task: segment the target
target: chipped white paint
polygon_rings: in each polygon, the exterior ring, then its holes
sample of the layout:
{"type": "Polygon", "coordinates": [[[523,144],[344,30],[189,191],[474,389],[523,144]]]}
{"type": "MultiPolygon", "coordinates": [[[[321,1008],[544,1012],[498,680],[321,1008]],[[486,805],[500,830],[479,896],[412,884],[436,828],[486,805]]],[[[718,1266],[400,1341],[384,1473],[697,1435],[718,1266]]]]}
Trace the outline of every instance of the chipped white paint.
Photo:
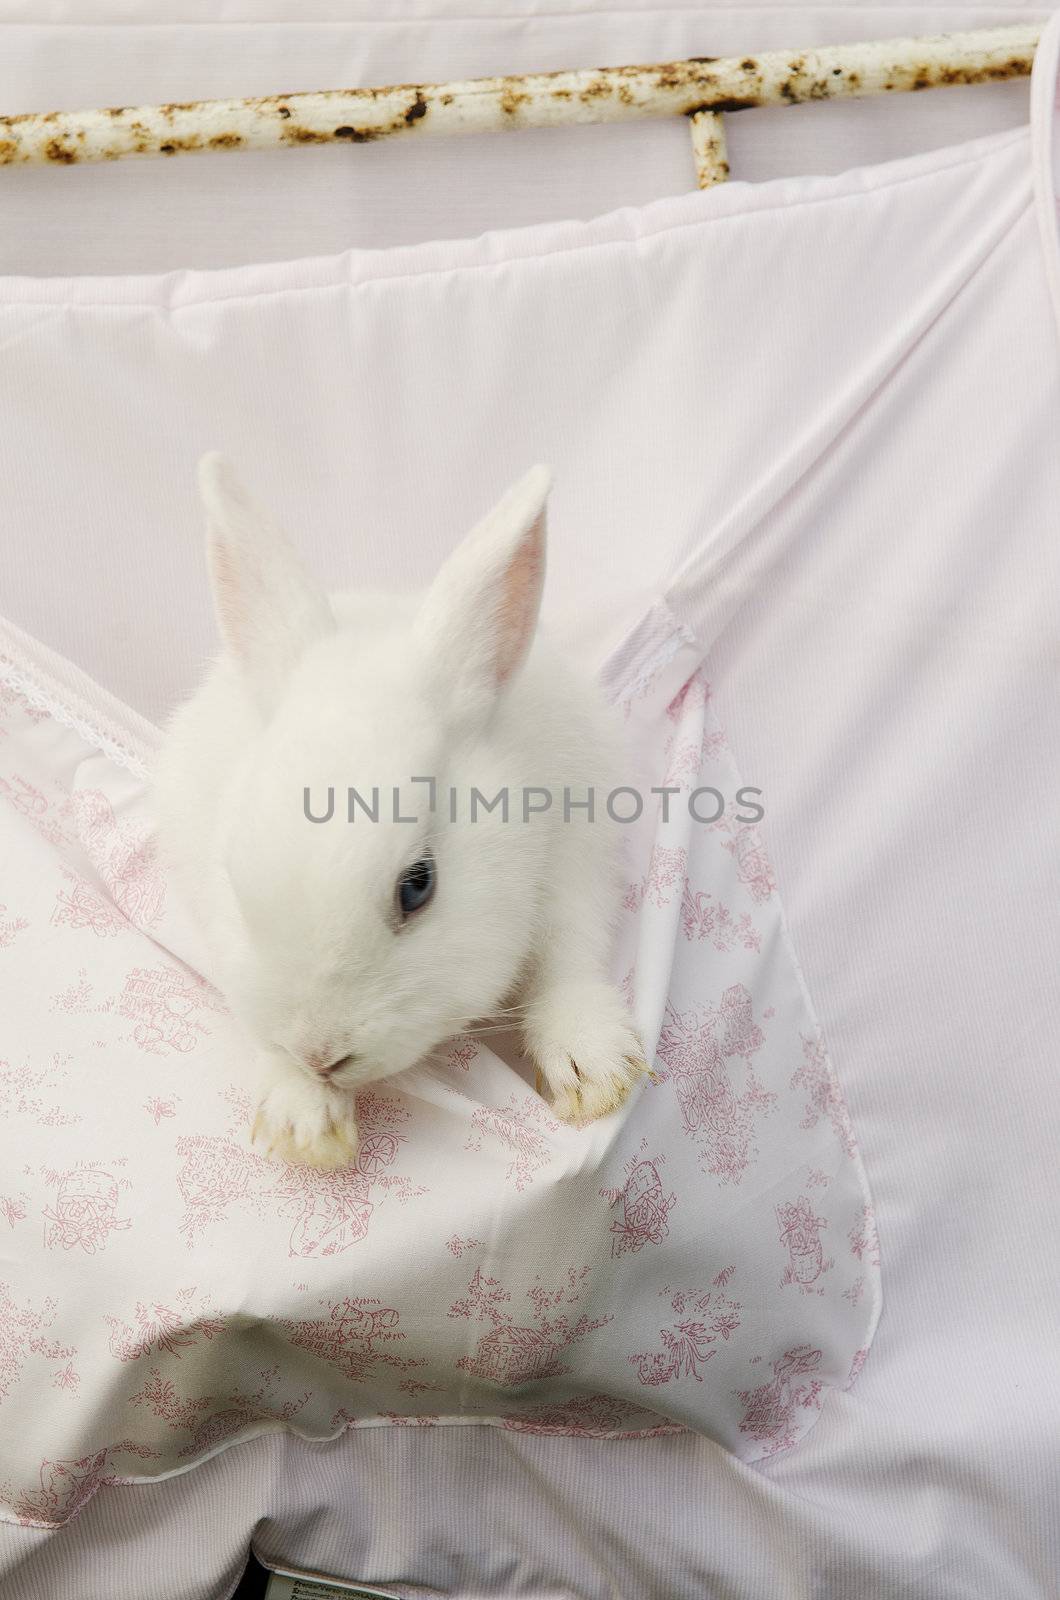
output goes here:
{"type": "Polygon", "coordinates": [[[0,117],[0,164],[41,163],[67,164],[220,149],[265,149],[288,145],[367,142],[400,134],[438,135],[687,115],[691,118],[693,149],[701,188],[728,175],[721,114],[757,106],[905,91],[1029,75],[1042,27],[1023,24],[948,34],[872,41],[800,51],[769,51],[762,54],[430,84],[299,93],[244,99],[0,117]]]}
{"type": "Polygon", "coordinates": [[[710,111],[697,111],[690,117],[693,153],[698,187],[704,189],[724,181],[728,177],[727,140],[722,113],[710,111]]]}

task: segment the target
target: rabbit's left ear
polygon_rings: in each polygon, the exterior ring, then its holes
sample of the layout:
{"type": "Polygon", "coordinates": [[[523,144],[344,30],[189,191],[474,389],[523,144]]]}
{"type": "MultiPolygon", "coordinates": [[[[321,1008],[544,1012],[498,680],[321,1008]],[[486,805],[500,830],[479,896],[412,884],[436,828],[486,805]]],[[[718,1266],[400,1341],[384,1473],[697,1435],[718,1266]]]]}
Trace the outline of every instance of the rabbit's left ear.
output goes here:
{"type": "Polygon", "coordinates": [[[536,631],[545,571],[546,539],[546,502],[552,479],[551,468],[537,464],[508,489],[496,506],[469,533],[444,564],[426,595],[415,625],[425,656],[425,665],[446,708],[459,721],[482,722],[488,715],[500,692],[522,667],[536,631]]]}
{"type": "Polygon", "coordinates": [[[229,460],[218,452],[210,452],[199,461],[198,478],[208,522],[208,562],[217,618],[226,647],[242,669],[248,688],[267,717],[277,702],[291,670],[307,645],[334,628],[334,618],[326,595],[309,575],[286,535],[241,485],[229,460]]]}

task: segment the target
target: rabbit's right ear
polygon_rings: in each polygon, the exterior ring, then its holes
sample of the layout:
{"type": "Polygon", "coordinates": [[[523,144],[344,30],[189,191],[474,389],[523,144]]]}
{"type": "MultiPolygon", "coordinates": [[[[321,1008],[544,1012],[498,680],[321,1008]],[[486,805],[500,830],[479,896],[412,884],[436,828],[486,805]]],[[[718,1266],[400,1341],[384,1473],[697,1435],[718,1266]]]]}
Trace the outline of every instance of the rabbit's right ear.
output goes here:
{"type": "Polygon", "coordinates": [[[501,693],[521,669],[534,638],[541,598],[546,556],[546,502],[552,479],[551,468],[539,463],[516,481],[448,557],[426,594],[416,620],[416,631],[429,668],[432,688],[444,705],[450,729],[481,727],[501,693]]]}
{"type": "Polygon", "coordinates": [[[251,692],[265,716],[271,713],[293,668],[306,646],[334,628],[334,618],[326,595],[312,579],[283,531],[242,487],[228,458],[211,451],[198,461],[198,483],[207,514],[209,571],[220,632],[228,649],[242,669],[251,692]]]}

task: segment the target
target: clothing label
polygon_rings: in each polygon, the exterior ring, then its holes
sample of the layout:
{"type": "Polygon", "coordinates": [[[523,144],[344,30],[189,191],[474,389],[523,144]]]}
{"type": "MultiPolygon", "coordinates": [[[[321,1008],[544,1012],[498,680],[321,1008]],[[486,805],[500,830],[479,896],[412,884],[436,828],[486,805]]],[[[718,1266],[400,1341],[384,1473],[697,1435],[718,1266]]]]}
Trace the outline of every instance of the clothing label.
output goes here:
{"type": "Polygon", "coordinates": [[[391,1592],[354,1582],[320,1575],[310,1577],[274,1570],[270,1575],[265,1594],[265,1600],[354,1600],[357,1596],[364,1600],[402,1600],[391,1592]]]}

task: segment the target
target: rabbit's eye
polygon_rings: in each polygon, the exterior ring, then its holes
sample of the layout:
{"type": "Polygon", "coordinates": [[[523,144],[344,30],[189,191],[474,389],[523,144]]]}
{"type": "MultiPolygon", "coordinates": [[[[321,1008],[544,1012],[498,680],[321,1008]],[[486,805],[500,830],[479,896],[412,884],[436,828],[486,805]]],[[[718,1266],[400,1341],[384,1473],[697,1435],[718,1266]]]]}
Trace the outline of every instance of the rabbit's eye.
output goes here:
{"type": "Polygon", "coordinates": [[[433,857],[427,855],[416,862],[403,873],[397,883],[397,896],[400,913],[403,920],[424,907],[433,896],[436,882],[436,869],[433,857]]]}

